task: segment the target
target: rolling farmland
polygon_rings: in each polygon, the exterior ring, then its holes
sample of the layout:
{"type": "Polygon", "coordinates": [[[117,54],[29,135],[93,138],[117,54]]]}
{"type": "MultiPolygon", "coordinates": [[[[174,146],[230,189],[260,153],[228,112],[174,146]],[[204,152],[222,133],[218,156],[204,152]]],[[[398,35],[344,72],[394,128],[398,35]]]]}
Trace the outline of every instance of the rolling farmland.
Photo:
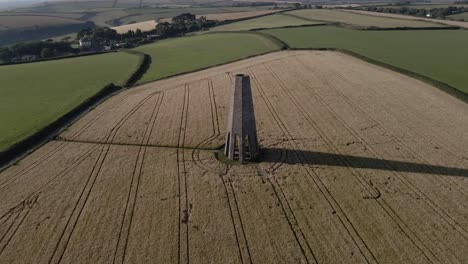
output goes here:
{"type": "Polygon", "coordinates": [[[151,20],[155,20],[170,21],[172,17],[188,12],[197,15],[202,15],[207,17],[210,19],[222,20],[243,18],[276,12],[278,10],[264,10],[269,7],[258,7],[260,8],[253,7],[249,8],[235,7],[224,7],[220,8],[216,7],[174,7],[170,8],[156,8],[134,9],[128,9],[110,10],[105,12],[101,12],[91,17],[91,20],[95,21],[99,24],[104,25],[126,24],[151,20]]]}
{"type": "Polygon", "coordinates": [[[291,16],[280,14],[275,14],[252,19],[245,20],[216,27],[213,28],[209,31],[236,31],[257,29],[266,28],[271,28],[292,26],[311,25],[324,23],[322,22],[313,22],[309,20],[306,20],[291,16]]]}
{"type": "Polygon", "coordinates": [[[423,30],[413,31],[409,30],[397,31],[362,31],[330,26],[266,30],[262,32],[275,36],[288,44],[291,48],[336,48],[348,50],[359,54],[371,59],[388,64],[426,76],[437,81],[445,83],[468,94],[468,66],[467,62],[468,52],[465,46],[468,41],[468,33],[464,30],[423,30]]]}
{"type": "Polygon", "coordinates": [[[404,27],[408,28],[415,27],[413,28],[428,27],[442,27],[445,25],[430,22],[414,20],[392,18],[390,17],[378,17],[361,14],[350,12],[322,9],[307,9],[305,10],[297,10],[284,13],[303,18],[318,21],[338,22],[341,23],[354,26],[360,28],[391,28],[404,27]]]}
{"type": "Polygon", "coordinates": [[[72,19],[75,15],[69,17],[71,18],[64,17],[47,15],[47,14],[38,15],[34,14],[20,14],[0,13],[0,46],[7,45],[23,41],[39,40],[44,39],[62,34],[79,31],[79,30],[88,26],[85,22],[77,19],[72,19]]]}
{"type": "Polygon", "coordinates": [[[215,20],[228,20],[245,18],[278,12],[280,10],[272,10],[270,6],[247,7],[225,6],[220,7],[212,6],[197,6],[156,4],[156,2],[144,2],[144,8],[138,8],[140,1],[118,2],[114,7],[114,1],[76,1],[72,2],[52,2],[25,8],[18,8],[10,11],[0,12],[0,45],[7,45],[25,41],[36,41],[51,38],[55,38],[77,32],[84,28],[94,26],[89,21],[100,27],[112,27],[123,26],[122,30],[132,29],[137,26],[146,29],[150,28],[153,23],[135,24],[162,19],[169,20],[173,17],[187,12],[199,15],[203,15],[215,20]]]}
{"type": "Polygon", "coordinates": [[[0,80],[2,84],[0,88],[0,117],[2,121],[0,125],[0,152],[32,134],[43,127],[54,121],[90,97],[94,95],[110,83],[122,85],[136,69],[140,62],[140,57],[126,53],[112,53],[109,54],[83,57],[7,66],[0,66],[0,80]]]}
{"type": "Polygon", "coordinates": [[[299,263],[428,263],[466,263],[468,242],[467,198],[468,164],[468,105],[425,83],[337,52],[325,51],[288,51],[269,54],[198,72],[147,84],[118,94],[91,111],[54,140],[0,174],[0,262],[5,263],[92,263],[113,262],[139,263],[151,261],[157,263],[189,262],[194,263],[290,262],[299,263]],[[263,150],[262,162],[256,164],[233,166],[219,162],[212,153],[223,143],[231,76],[241,72],[251,75],[259,140],[263,150]]]}
{"type": "Polygon", "coordinates": [[[257,55],[281,49],[280,44],[273,41],[266,37],[260,35],[248,33],[217,33],[215,34],[209,34],[164,40],[156,43],[139,47],[135,50],[151,55],[153,59],[149,69],[138,83],[143,83],[178,74],[229,62],[255,55],[257,55]]]}
{"type": "Polygon", "coordinates": [[[467,25],[467,29],[468,27],[468,12],[463,12],[465,13],[462,13],[454,15],[449,16],[450,19],[458,20],[461,21],[465,21],[467,25]]]}
{"type": "MultiPolygon", "coordinates": [[[[454,7],[468,7],[468,4],[460,4],[449,3],[445,4],[423,4],[405,5],[404,7],[411,9],[425,9],[427,10],[441,8],[447,8],[451,6],[454,7]]],[[[383,5],[380,7],[387,8],[400,8],[403,6],[396,5],[383,5]]]]}
{"type": "MultiPolygon", "coordinates": [[[[275,13],[279,11],[280,10],[259,10],[257,11],[249,11],[237,12],[233,12],[225,13],[227,12],[220,13],[216,13],[198,14],[196,18],[200,18],[202,16],[203,16],[210,20],[224,21],[231,20],[245,19],[247,18],[261,16],[275,13]]],[[[171,22],[173,18],[170,17],[159,20],[162,22],[171,22]]]]}
{"type": "Polygon", "coordinates": [[[83,22],[71,19],[57,17],[45,16],[29,16],[24,15],[20,16],[15,15],[11,16],[1,15],[0,18],[0,26],[6,30],[29,29],[44,27],[48,27],[61,26],[65,25],[82,23],[83,22]]]}
{"type": "MultiPolygon", "coordinates": [[[[433,23],[446,24],[444,25],[459,27],[463,28],[468,29],[468,22],[458,21],[447,20],[428,18],[419,17],[411,16],[396,14],[383,13],[366,11],[360,10],[346,10],[346,12],[371,16],[374,16],[380,18],[386,17],[387,18],[404,19],[408,20],[421,21],[425,21],[433,23]]],[[[459,15],[463,15],[465,13],[463,13],[459,15]]]]}

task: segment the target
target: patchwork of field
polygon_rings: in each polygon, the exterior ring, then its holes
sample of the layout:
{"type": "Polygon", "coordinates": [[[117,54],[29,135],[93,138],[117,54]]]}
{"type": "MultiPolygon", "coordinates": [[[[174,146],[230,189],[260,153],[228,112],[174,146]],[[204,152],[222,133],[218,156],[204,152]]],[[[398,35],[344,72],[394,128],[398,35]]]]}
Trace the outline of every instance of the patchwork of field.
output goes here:
{"type": "Polygon", "coordinates": [[[126,33],[131,30],[131,31],[135,31],[138,29],[142,31],[142,32],[154,30],[157,24],[158,24],[156,21],[152,20],[148,21],[147,21],[125,25],[114,27],[111,28],[115,30],[119,33],[122,34],[122,33],[126,33]]]}
{"type": "MultiPolygon", "coordinates": [[[[449,16],[450,19],[458,20],[460,21],[464,21],[468,22],[468,12],[463,12],[465,13],[462,13],[454,15],[449,16]]],[[[467,25],[467,29],[468,27],[468,23],[466,23],[467,25]]]]}
{"type": "Polygon", "coordinates": [[[220,21],[233,20],[243,19],[253,17],[266,15],[276,13],[281,10],[260,10],[256,11],[247,11],[239,12],[227,13],[223,13],[203,14],[198,16],[205,16],[207,19],[220,21]]]}
{"type": "Polygon", "coordinates": [[[387,8],[399,8],[397,9],[404,7],[412,9],[425,9],[427,10],[439,8],[447,8],[451,6],[454,7],[468,7],[468,4],[460,4],[449,3],[445,4],[424,4],[406,5],[402,5],[404,6],[398,5],[383,5],[380,7],[387,8]]]}
{"type": "Polygon", "coordinates": [[[245,20],[216,27],[213,28],[209,31],[236,31],[258,29],[272,28],[283,27],[296,26],[307,25],[320,24],[324,22],[313,22],[309,20],[306,20],[291,16],[280,14],[275,14],[257,18],[245,20]]]}
{"type": "Polygon", "coordinates": [[[83,22],[77,20],[57,17],[47,16],[29,16],[25,15],[19,16],[14,15],[12,16],[0,15],[0,29],[3,30],[26,29],[32,29],[42,27],[50,27],[67,25],[72,24],[78,24],[83,22]]]}
{"type": "Polygon", "coordinates": [[[427,22],[443,24],[450,26],[454,26],[464,28],[468,28],[468,22],[457,21],[447,20],[435,19],[429,18],[425,18],[410,16],[395,14],[384,13],[374,12],[359,10],[345,10],[345,12],[349,12],[351,13],[365,15],[378,17],[378,19],[383,18],[381,17],[389,18],[402,19],[418,21],[427,21],[427,22]]]}
{"type": "Polygon", "coordinates": [[[45,2],[41,4],[29,7],[15,9],[15,11],[22,12],[82,12],[99,11],[103,9],[112,8],[128,8],[138,6],[138,3],[130,4],[121,4],[115,1],[87,1],[63,1],[45,2]]]}
{"type": "Polygon", "coordinates": [[[269,7],[247,7],[249,8],[241,7],[175,7],[173,8],[152,8],[136,9],[116,10],[112,10],[105,12],[101,12],[89,18],[92,20],[101,25],[129,24],[129,23],[146,21],[151,20],[161,20],[162,22],[166,21],[170,22],[172,17],[176,16],[183,13],[191,13],[200,16],[202,15],[215,20],[225,20],[245,18],[255,16],[276,12],[279,10],[268,10],[269,7]]]}
{"type": "Polygon", "coordinates": [[[147,84],[118,94],[100,105],[78,121],[59,137],[0,174],[0,262],[5,263],[145,263],[176,263],[466,263],[468,259],[468,156],[468,105],[424,83],[337,52],[323,51],[290,51],[269,54],[190,74],[147,84]],[[223,144],[231,75],[243,72],[251,76],[259,140],[263,150],[261,163],[240,166],[226,165],[215,158],[213,150],[223,144]]]}
{"type": "Polygon", "coordinates": [[[303,10],[297,10],[284,13],[303,18],[318,21],[338,22],[362,28],[369,28],[373,27],[380,28],[392,28],[405,27],[409,28],[414,27],[414,28],[427,27],[442,27],[445,25],[430,22],[413,20],[392,18],[393,17],[380,17],[370,16],[362,14],[350,12],[346,12],[337,10],[319,9],[305,9],[303,10]]]}
{"type": "Polygon", "coordinates": [[[261,32],[275,36],[288,44],[291,48],[337,48],[352,51],[368,58],[423,75],[432,79],[449,85],[468,94],[468,66],[467,62],[468,50],[465,46],[468,41],[468,32],[464,30],[413,30],[371,31],[363,31],[331,26],[319,26],[315,27],[265,30],[261,32]]]}
{"type": "Polygon", "coordinates": [[[256,10],[257,8],[246,9],[245,11],[242,10],[246,8],[227,7],[229,8],[194,8],[188,9],[184,8],[182,9],[166,10],[162,9],[157,12],[153,13],[138,14],[136,15],[125,17],[119,20],[125,23],[131,21],[138,21],[144,18],[158,19],[161,22],[171,22],[173,17],[179,15],[179,14],[188,12],[194,14],[198,17],[204,16],[208,19],[221,21],[230,20],[240,19],[270,14],[278,12],[278,10],[263,10],[265,9],[256,10]]]}
{"type": "MultiPolygon", "coordinates": [[[[228,13],[222,12],[224,13],[201,14],[197,15],[197,18],[203,16],[210,20],[224,21],[231,20],[236,20],[243,19],[271,14],[278,12],[280,10],[261,10],[257,11],[252,11],[236,12],[228,13]]],[[[171,22],[173,18],[166,18],[159,20],[162,22],[171,22]]]]}
{"type": "Polygon", "coordinates": [[[17,17],[26,16],[36,16],[55,17],[73,19],[80,19],[83,15],[83,13],[73,13],[69,12],[63,13],[55,13],[33,12],[29,13],[15,12],[0,12],[0,16],[19,16],[17,17]]]}
{"type": "Polygon", "coordinates": [[[7,66],[0,66],[0,121],[0,152],[5,150],[17,142],[29,136],[57,119],[78,105],[104,88],[107,84],[112,83],[122,86],[140,64],[140,57],[130,54],[121,52],[108,54],[32,63],[7,66]]]}
{"type": "Polygon", "coordinates": [[[276,51],[281,49],[281,44],[273,41],[267,37],[258,34],[246,33],[217,33],[213,34],[206,34],[188,37],[177,38],[160,41],[154,44],[139,46],[136,50],[150,55],[153,59],[149,69],[137,83],[144,83],[162,78],[205,68],[269,52],[276,51]]]}
{"type": "Polygon", "coordinates": [[[52,2],[26,8],[20,8],[5,12],[0,12],[0,33],[9,32],[0,36],[0,45],[6,45],[24,41],[32,41],[59,37],[73,32],[77,32],[84,28],[89,27],[85,22],[89,21],[100,27],[112,27],[123,26],[119,31],[139,28],[145,30],[154,28],[154,22],[147,22],[162,19],[168,20],[182,13],[190,13],[207,16],[209,19],[224,20],[239,19],[268,14],[276,12],[279,10],[271,10],[271,6],[247,7],[224,6],[220,7],[195,7],[173,4],[162,4],[145,2],[143,8],[139,8],[140,1],[123,2],[103,1],[76,1],[74,2],[52,2]],[[137,24],[141,22],[147,23],[137,24]]]}

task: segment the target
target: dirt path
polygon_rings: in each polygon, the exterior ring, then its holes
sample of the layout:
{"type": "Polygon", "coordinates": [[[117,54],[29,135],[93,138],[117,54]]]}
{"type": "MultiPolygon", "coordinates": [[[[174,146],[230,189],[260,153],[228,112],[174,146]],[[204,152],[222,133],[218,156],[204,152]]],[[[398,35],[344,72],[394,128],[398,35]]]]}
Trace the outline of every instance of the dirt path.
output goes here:
{"type": "Polygon", "coordinates": [[[55,139],[0,174],[0,263],[208,263],[464,263],[468,261],[468,154],[468,105],[425,83],[337,52],[327,51],[286,51],[266,55],[198,72],[147,84],[118,94],[92,110],[55,139]],[[251,76],[259,139],[263,150],[262,163],[241,166],[226,165],[216,160],[212,151],[223,144],[231,75],[242,72],[251,76]]]}

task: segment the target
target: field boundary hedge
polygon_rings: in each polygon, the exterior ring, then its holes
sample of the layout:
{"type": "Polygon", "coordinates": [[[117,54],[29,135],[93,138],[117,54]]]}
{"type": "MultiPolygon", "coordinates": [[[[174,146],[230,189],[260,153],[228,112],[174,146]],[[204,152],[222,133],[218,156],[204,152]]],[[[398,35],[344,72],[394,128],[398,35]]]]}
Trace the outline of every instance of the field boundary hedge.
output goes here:
{"type": "Polygon", "coordinates": [[[287,49],[290,47],[287,43],[276,37],[265,33],[252,30],[248,30],[244,31],[240,30],[241,31],[219,31],[207,32],[202,35],[215,34],[248,34],[257,35],[262,37],[271,41],[278,46],[281,50],[287,49]]]}
{"type": "Polygon", "coordinates": [[[338,48],[290,48],[290,50],[308,50],[331,51],[335,51],[340,52],[365,61],[372,64],[400,73],[424,82],[439,89],[448,94],[468,104],[468,94],[446,83],[436,80],[424,75],[408,70],[399,67],[383,62],[373,59],[352,51],[346,49],[338,48]]]}
{"type": "Polygon", "coordinates": [[[281,51],[281,49],[277,50],[275,50],[261,53],[248,56],[244,57],[231,61],[216,64],[209,66],[204,67],[193,70],[183,72],[170,75],[161,78],[148,81],[140,83],[138,83],[138,86],[144,85],[153,82],[160,81],[168,79],[177,77],[183,75],[193,73],[200,71],[207,70],[211,68],[212,68],[225,65],[243,60],[255,57],[272,53],[281,51]]]}
{"type": "MultiPolygon", "coordinates": [[[[262,32],[246,31],[220,31],[218,32],[208,32],[205,34],[229,34],[227,33],[234,34],[252,34],[260,36],[272,42],[278,46],[278,50],[268,51],[239,58],[231,61],[225,62],[220,63],[192,70],[182,72],[170,75],[160,78],[148,81],[142,82],[137,84],[138,86],[157,81],[165,80],[171,78],[177,77],[179,76],[196,72],[232,63],[247,59],[280,51],[289,49],[288,44],[277,38],[268,34],[262,32]]],[[[185,36],[188,37],[195,37],[199,35],[197,35],[185,36]]]]}
{"type": "MultiPolygon", "coordinates": [[[[282,15],[287,15],[296,18],[308,21],[314,22],[322,22],[329,25],[334,26],[353,29],[356,30],[360,30],[364,31],[369,30],[380,30],[384,31],[389,30],[434,30],[461,29],[457,26],[452,26],[438,22],[433,22],[421,20],[404,19],[385,17],[386,18],[397,20],[401,20],[416,21],[443,25],[439,27],[434,26],[430,27],[431,26],[425,27],[387,27],[365,26],[361,26],[354,24],[349,23],[337,22],[325,20],[318,20],[320,19],[313,20],[309,18],[299,16],[294,14],[289,13],[285,13],[282,15]]],[[[369,16],[382,18],[383,17],[362,14],[354,13],[355,14],[365,16],[369,16]]]]}
{"type": "Polygon", "coordinates": [[[121,86],[115,86],[112,82],[104,87],[97,93],[86,100],[51,123],[47,125],[33,134],[9,147],[7,150],[0,152],[0,172],[6,169],[11,164],[27,155],[46,143],[60,133],[65,128],[74,121],[112,95],[122,90],[121,86]]]}
{"type": "MultiPolygon", "coordinates": [[[[216,27],[225,25],[233,23],[242,21],[247,20],[269,16],[277,14],[283,14],[284,16],[284,13],[289,11],[296,10],[294,9],[286,9],[284,10],[279,10],[276,12],[268,13],[250,17],[239,18],[230,20],[218,21],[218,24],[214,27],[212,28],[216,28],[216,27]]],[[[226,14],[228,14],[227,12],[226,14]]]]}
{"type": "Polygon", "coordinates": [[[303,27],[307,27],[324,26],[329,26],[333,24],[334,23],[319,23],[317,24],[311,24],[293,25],[281,26],[277,27],[265,28],[255,28],[247,30],[248,31],[259,31],[264,30],[281,29],[294,28],[303,27]]]}
{"type": "Polygon", "coordinates": [[[142,76],[146,73],[150,66],[152,62],[152,57],[148,54],[147,54],[133,50],[125,50],[124,52],[134,55],[139,56],[140,58],[140,64],[139,66],[126,81],[124,85],[124,87],[129,87],[134,85],[137,81],[141,79],[142,76]]]}
{"type": "Polygon", "coordinates": [[[0,63],[0,67],[3,66],[8,66],[22,64],[27,64],[41,62],[59,60],[66,59],[70,59],[79,57],[83,57],[97,55],[105,54],[110,53],[119,52],[119,50],[113,50],[109,51],[103,51],[91,52],[76,54],[63,56],[48,58],[43,58],[36,60],[32,61],[28,61],[10,62],[0,63]]]}
{"type": "Polygon", "coordinates": [[[398,30],[402,31],[407,30],[456,30],[461,29],[460,27],[456,26],[446,26],[444,27],[399,27],[389,28],[369,27],[360,29],[360,30],[367,31],[389,31],[398,30]]]}

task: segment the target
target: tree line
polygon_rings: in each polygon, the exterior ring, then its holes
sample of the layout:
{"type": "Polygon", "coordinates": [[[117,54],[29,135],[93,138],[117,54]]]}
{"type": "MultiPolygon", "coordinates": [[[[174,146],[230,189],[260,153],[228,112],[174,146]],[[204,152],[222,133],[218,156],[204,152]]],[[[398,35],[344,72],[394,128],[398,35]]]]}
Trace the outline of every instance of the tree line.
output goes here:
{"type": "Polygon", "coordinates": [[[63,42],[41,41],[43,42],[19,43],[12,46],[0,48],[0,60],[7,62],[11,61],[15,58],[20,58],[27,55],[30,56],[35,56],[38,58],[48,58],[56,56],[61,56],[65,54],[75,54],[79,52],[79,49],[71,47],[70,43],[63,42]]]}

